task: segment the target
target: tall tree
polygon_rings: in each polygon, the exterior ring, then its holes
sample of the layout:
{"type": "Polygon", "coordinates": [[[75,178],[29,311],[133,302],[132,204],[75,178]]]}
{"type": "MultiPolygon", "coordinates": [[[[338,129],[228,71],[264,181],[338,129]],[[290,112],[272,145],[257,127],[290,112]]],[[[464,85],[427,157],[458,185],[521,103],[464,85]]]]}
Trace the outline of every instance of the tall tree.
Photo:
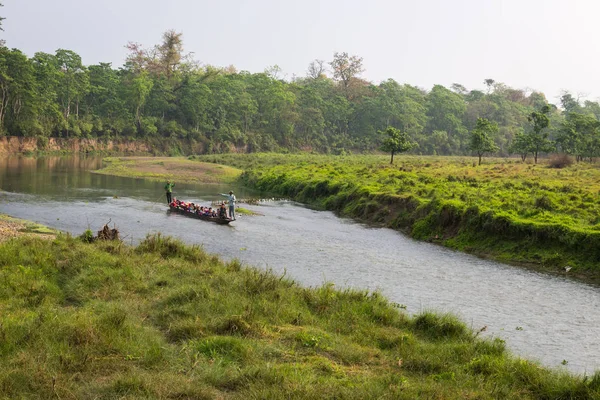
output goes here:
{"type": "Polygon", "coordinates": [[[307,73],[308,78],[314,79],[318,79],[324,76],[326,71],[325,65],[325,61],[324,60],[314,59],[309,65],[307,73]]]}
{"type": "Polygon", "coordinates": [[[65,119],[60,107],[58,97],[58,93],[61,83],[61,74],[56,56],[48,53],[39,52],[34,55],[32,61],[36,83],[36,99],[38,110],[38,122],[41,124],[44,136],[49,136],[55,131],[59,131],[66,128],[66,124],[65,119]]]}
{"type": "Polygon", "coordinates": [[[266,68],[264,72],[266,75],[275,80],[278,80],[283,78],[284,77],[283,72],[280,66],[276,64],[266,68]]]}
{"type": "Polygon", "coordinates": [[[151,91],[153,86],[153,82],[146,71],[142,71],[139,75],[135,76],[131,81],[129,87],[130,101],[133,106],[137,127],[141,131],[142,123],[141,119],[142,115],[142,108],[145,104],[151,91]]]}
{"type": "Polygon", "coordinates": [[[581,108],[578,99],[575,99],[572,94],[566,91],[565,90],[560,98],[560,102],[563,109],[565,113],[581,112],[581,108]]]}
{"type": "Polygon", "coordinates": [[[352,80],[360,75],[364,70],[362,63],[364,58],[354,55],[350,56],[345,52],[341,53],[335,52],[333,60],[329,63],[333,71],[334,79],[340,81],[347,99],[351,98],[349,89],[352,80]]]}
{"type": "Polygon", "coordinates": [[[491,122],[485,118],[479,118],[477,121],[476,126],[471,132],[469,147],[469,149],[475,152],[478,156],[478,165],[481,165],[481,161],[483,154],[490,152],[494,152],[498,150],[498,146],[494,142],[493,136],[498,133],[498,126],[495,122],[491,122]]]}
{"type": "Polygon", "coordinates": [[[56,59],[61,76],[61,82],[59,95],[62,106],[65,119],[68,119],[72,110],[72,105],[79,89],[77,81],[78,77],[76,76],[84,72],[81,57],[71,50],[60,49],[56,51],[56,59]]]}
{"type": "Polygon", "coordinates": [[[182,33],[178,33],[173,30],[170,30],[163,33],[163,42],[158,48],[159,58],[162,71],[169,79],[180,65],[182,59],[183,47],[182,33]]]}
{"type": "Polygon", "coordinates": [[[464,85],[457,83],[453,83],[451,86],[451,90],[458,94],[462,95],[466,95],[469,92],[464,85]]]}
{"type": "Polygon", "coordinates": [[[484,80],[485,85],[489,88],[488,89],[487,93],[490,94],[491,91],[494,86],[495,82],[495,80],[489,78],[484,80]]]}

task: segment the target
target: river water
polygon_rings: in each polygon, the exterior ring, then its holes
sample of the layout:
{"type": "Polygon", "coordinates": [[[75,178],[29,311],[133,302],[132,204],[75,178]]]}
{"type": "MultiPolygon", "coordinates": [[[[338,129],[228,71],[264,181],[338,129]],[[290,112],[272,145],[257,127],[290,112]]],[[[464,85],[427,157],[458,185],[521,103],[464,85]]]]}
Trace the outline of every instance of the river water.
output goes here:
{"type": "MultiPolygon", "coordinates": [[[[600,291],[598,287],[573,281],[564,276],[551,276],[477,258],[430,244],[415,241],[393,230],[372,227],[337,217],[329,212],[315,211],[293,202],[271,201],[245,207],[263,215],[241,217],[229,226],[222,226],[168,213],[164,200],[163,183],[93,174],[88,171],[102,167],[100,158],[8,158],[0,159],[0,212],[30,220],[77,235],[89,227],[94,231],[110,220],[115,223],[125,241],[135,244],[149,233],[156,232],[178,237],[191,244],[200,244],[208,251],[229,259],[237,258],[247,264],[271,269],[307,286],[318,286],[327,282],[337,286],[379,290],[392,301],[405,305],[409,313],[431,310],[456,314],[475,330],[488,326],[482,336],[503,338],[512,352],[525,358],[536,360],[549,367],[589,375],[600,369],[600,291]]],[[[219,194],[234,189],[238,198],[262,195],[240,187],[176,184],[174,196],[205,204],[221,198],[219,194]]]]}

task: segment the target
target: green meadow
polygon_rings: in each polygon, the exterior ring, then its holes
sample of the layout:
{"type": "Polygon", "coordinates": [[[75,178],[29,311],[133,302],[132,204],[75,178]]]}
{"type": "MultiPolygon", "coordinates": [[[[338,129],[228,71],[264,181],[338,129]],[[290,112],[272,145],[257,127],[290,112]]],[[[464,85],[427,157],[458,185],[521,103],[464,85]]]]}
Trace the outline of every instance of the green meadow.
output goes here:
{"type": "Polygon", "coordinates": [[[518,263],[549,271],[562,272],[570,268],[569,274],[593,280],[600,280],[600,171],[595,164],[579,163],[563,168],[552,168],[546,161],[538,164],[523,163],[517,159],[486,159],[480,167],[474,158],[463,157],[401,156],[390,166],[389,156],[346,156],[254,154],[250,155],[210,155],[190,158],[233,166],[245,171],[241,178],[246,185],[330,210],[365,221],[405,231],[415,238],[442,244],[452,248],[508,262],[518,263]]]}
{"type": "Polygon", "coordinates": [[[355,290],[340,290],[329,284],[314,288],[303,288],[289,279],[272,272],[245,267],[236,261],[224,262],[202,250],[159,235],[149,236],[135,248],[119,242],[89,242],[61,234],[53,241],[24,236],[0,243],[0,312],[0,398],[81,399],[307,399],[324,398],[347,399],[414,399],[418,398],[461,399],[600,399],[600,372],[588,377],[573,376],[562,371],[545,369],[536,364],[507,354],[503,340],[482,339],[453,316],[424,312],[412,317],[377,293],[355,290]]]}

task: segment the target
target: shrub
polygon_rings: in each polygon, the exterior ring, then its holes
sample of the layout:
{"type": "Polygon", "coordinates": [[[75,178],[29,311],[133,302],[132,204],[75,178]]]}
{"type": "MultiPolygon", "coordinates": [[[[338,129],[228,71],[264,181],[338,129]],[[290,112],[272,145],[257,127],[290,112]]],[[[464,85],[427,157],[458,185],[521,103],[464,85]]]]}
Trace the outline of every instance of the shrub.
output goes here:
{"type": "Polygon", "coordinates": [[[202,249],[197,246],[187,246],[179,240],[169,237],[162,236],[159,232],[156,234],[150,234],[140,243],[136,249],[137,253],[159,253],[164,258],[172,258],[179,257],[191,262],[201,262],[206,259],[206,254],[202,249]]]}
{"type": "Polygon", "coordinates": [[[550,158],[548,164],[550,168],[563,168],[571,166],[574,163],[573,158],[566,154],[556,154],[550,158]]]}
{"type": "Polygon", "coordinates": [[[95,239],[93,232],[89,228],[81,234],[79,238],[82,241],[85,243],[92,243],[95,239]]]}
{"type": "Polygon", "coordinates": [[[451,338],[469,338],[469,331],[463,322],[462,322],[456,317],[450,314],[440,315],[429,312],[425,312],[416,316],[414,320],[414,326],[416,330],[422,332],[431,337],[436,339],[451,338]]]}

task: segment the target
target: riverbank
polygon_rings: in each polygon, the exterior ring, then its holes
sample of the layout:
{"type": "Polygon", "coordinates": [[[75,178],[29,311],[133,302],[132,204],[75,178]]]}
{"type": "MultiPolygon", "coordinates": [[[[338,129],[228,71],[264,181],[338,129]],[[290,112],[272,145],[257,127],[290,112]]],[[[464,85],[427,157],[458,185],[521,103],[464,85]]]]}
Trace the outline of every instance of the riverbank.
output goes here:
{"type": "MultiPolygon", "coordinates": [[[[142,139],[136,139],[125,137],[101,138],[83,138],[79,137],[71,138],[44,137],[0,136],[0,155],[8,156],[13,155],[54,155],[77,154],[123,155],[134,156],[179,156],[193,154],[203,154],[206,150],[206,144],[193,138],[153,137],[142,139]]],[[[228,151],[235,152],[241,152],[245,150],[231,145],[228,151]]]]}
{"type": "Polygon", "coordinates": [[[0,305],[3,311],[0,347],[0,397],[81,398],[95,397],[196,398],[462,398],[598,398],[600,394],[600,373],[586,379],[547,369],[508,354],[501,339],[483,340],[453,316],[428,313],[410,316],[377,293],[335,289],[331,284],[316,288],[303,288],[283,276],[242,266],[238,261],[224,262],[196,247],[157,235],[151,236],[134,248],[119,242],[97,242],[90,244],[61,234],[53,242],[24,236],[0,243],[1,280],[0,305]]]}
{"type": "Polygon", "coordinates": [[[20,237],[38,237],[46,239],[56,239],[57,231],[36,223],[15,218],[4,214],[0,214],[0,242],[13,238],[20,237]]]}
{"type": "Polygon", "coordinates": [[[111,154],[153,154],[152,148],[148,143],[144,141],[121,139],[98,139],[76,138],[67,139],[63,138],[29,137],[3,136],[0,139],[0,155],[29,155],[52,154],[92,153],[111,154]]]}
{"type": "Polygon", "coordinates": [[[208,184],[223,183],[230,183],[236,181],[243,172],[239,169],[212,163],[205,163],[192,161],[185,158],[177,157],[107,157],[102,160],[106,165],[100,170],[92,171],[93,173],[126,177],[142,178],[162,182],[169,180],[185,183],[204,183],[208,184]]]}
{"type": "Polygon", "coordinates": [[[568,274],[589,281],[600,282],[600,205],[596,199],[600,189],[600,170],[589,164],[577,164],[561,170],[542,165],[524,164],[514,159],[488,159],[484,165],[476,166],[470,157],[403,157],[390,166],[388,157],[368,156],[335,157],[331,156],[258,154],[254,155],[239,155],[199,156],[198,160],[234,166],[246,170],[241,179],[250,187],[274,193],[363,221],[404,231],[413,237],[492,259],[555,273],[568,274]]]}

